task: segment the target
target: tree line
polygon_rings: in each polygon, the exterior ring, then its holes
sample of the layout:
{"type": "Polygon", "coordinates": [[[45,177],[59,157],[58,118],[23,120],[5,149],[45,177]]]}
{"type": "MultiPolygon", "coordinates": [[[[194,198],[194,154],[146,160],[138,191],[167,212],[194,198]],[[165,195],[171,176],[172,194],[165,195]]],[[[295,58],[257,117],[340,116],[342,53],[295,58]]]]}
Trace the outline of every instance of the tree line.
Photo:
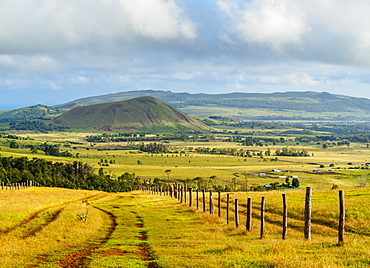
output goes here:
{"type": "Polygon", "coordinates": [[[0,181],[8,185],[30,181],[38,182],[41,186],[50,187],[58,187],[76,189],[97,190],[111,192],[117,192],[130,191],[136,189],[140,185],[145,184],[148,186],[153,186],[152,181],[143,181],[135,175],[127,172],[121,175],[117,178],[113,178],[109,175],[105,174],[102,168],[99,170],[98,174],[94,174],[93,168],[88,164],[76,161],[69,163],[48,161],[43,159],[36,158],[30,159],[26,157],[0,157],[0,181]]]}

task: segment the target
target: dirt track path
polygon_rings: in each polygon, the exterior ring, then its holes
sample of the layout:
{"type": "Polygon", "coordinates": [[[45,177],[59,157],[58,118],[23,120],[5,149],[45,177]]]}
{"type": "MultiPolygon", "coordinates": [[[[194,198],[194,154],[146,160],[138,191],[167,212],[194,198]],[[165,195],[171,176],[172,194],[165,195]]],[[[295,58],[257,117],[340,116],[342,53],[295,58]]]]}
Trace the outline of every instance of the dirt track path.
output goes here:
{"type": "Polygon", "coordinates": [[[72,268],[81,267],[83,264],[86,258],[92,254],[94,250],[95,250],[100,247],[105,243],[106,243],[111,236],[115,229],[117,225],[116,218],[111,212],[104,210],[95,206],[92,206],[95,208],[103,212],[108,215],[111,222],[110,226],[106,233],[105,237],[99,239],[99,243],[93,243],[89,244],[81,250],[76,252],[70,252],[66,257],[66,259],[59,262],[60,267],[67,268],[72,268]]]}

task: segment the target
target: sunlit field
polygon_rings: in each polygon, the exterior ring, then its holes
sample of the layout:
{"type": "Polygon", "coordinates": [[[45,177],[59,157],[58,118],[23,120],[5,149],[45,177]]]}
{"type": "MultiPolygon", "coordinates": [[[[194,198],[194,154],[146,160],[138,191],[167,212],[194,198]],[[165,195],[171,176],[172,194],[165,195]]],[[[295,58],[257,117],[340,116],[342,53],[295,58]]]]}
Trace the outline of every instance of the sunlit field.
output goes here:
{"type": "MultiPolygon", "coordinates": [[[[26,144],[49,142],[56,142],[60,144],[70,144],[69,147],[61,148],[71,153],[75,158],[46,156],[42,151],[31,154],[29,149],[11,149],[6,146],[1,146],[0,155],[5,156],[26,156],[30,158],[37,157],[57,161],[81,161],[90,164],[97,172],[101,167],[105,173],[113,177],[117,177],[126,172],[133,173],[144,179],[151,179],[158,178],[163,181],[188,181],[198,177],[207,178],[216,177],[219,185],[224,186],[233,181],[237,184],[251,186],[267,184],[275,182],[283,183],[285,179],[279,179],[280,176],[298,176],[301,186],[310,186],[316,189],[330,189],[335,185],[341,188],[346,189],[366,184],[368,180],[368,172],[365,168],[365,163],[370,162],[370,149],[360,144],[353,143],[349,146],[343,146],[324,149],[317,145],[300,145],[288,141],[286,145],[301,150],[305,150],[309,153],[310,157],[297,157],[279,156],[277,162],[274,155],[261,157],[257,156],[247,157],[220,155],[198,154],[193,150],[198,147],[242,149],[257,153],[269,150],[273,153],[277,150],[281,150],[283,146],[279,145],[257,146],[243,146],[229,142],[191,142],[169,141],[168,145],[178,148],[178,153],[169,153],[153,154],[131,150],[114,150],[127,144],[127,142],[113,143],[87,143],[85,139],[86,133],[55,133],[37,134],[28,133],[21,135],[35,140],[23,140],[18,142],[26,144]],[[279,173],[269,172],[273,169],[281,169],[279,173]],[[315,169],[320,169],[320,172],[314,172],[315,169]],[[267,173],[261,177],[260,173],[267,173]],[[110,163],[102,166],[101,163],[110,163]]],[[[5,139],[0,139],[0,142],[6,143],[5,139]]]]}
{"type": "MultiPolygon", "coordinates": [[[[370,230],[367,226],[370,216],[365,207],[370,203],[370,188],[345,191],[347,214],[344,246],[337,246],[338,191],[313,191],[312,232],[312,240],[305,240],[303,233],[304,190],[294,190],[286,192],[288,205],[288,232],[286,240],[282,240],[281,231],[282,215],[281,192],[247,193],[230,193],[230,221],[226,224],[226,193],[221,193],[221,218],[215,207],[215,214],[211,215],[208,210],[196,209],[196,201],[189,207],[189,195],[186,203],[168,196],[139,192],[110,194],[98,192],[52,188],[30,188],[17,191],[1,191],[0,205],[2,212],[0,219],[1,229],[1,251],[2,267],[365,267],[369,265],[370,253],[370,230]],[[247,197],[252,197],[253,207],[252,231],[247,232],[245,226],[245,207],[247,197]],[[263,195],[266,199],[265,224],[265,236],[260,240],[260,200],[263,195]],[[234,201],[236,197],[239,201],[240,225],[236,228],[234,218],[234,201]],[[86,213],[86,205],[89,209],[87,221],[82,221],[78,216],[86,213]],[[87,206],[83,200],[89,201],[87,206]]],[[[209,205],[207,192],[206,197],[207,209],[209,205]]],[[[214,194],[216,204],[218,196],[214,194]]]]}

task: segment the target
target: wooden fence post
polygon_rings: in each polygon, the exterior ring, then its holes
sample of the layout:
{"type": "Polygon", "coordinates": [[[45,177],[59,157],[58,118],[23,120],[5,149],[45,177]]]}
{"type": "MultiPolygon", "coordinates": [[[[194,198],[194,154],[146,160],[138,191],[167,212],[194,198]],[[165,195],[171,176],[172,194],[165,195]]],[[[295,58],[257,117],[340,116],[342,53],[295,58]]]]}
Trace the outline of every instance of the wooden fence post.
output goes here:
{"type": "Polygon", "coordinates": [[[203,211],[205,212],[206,211],[206,207],[205,194],[205,189],[202,190],[203,198],[203,211]]]}
{"type": "Polygon", "coordinates": [[[189,206],[192,207],[192,188],[189,188],[189,206]]]}
{"type": "Polygon", "coordinates": [[[177,191],[177,185],[176,182],[173,186],[173,192],[174,198],[178,198],[177,191]]]}
{"type": "Polygon", "coordinates": [[[230,195],[228,192],[227,196],[226,205],[226,221],[228,225],[229,223],[229,207],[230,195]]]}
{"type": "Polygon", "coordinates": [[[235,199],[235,222],[237,229],[239,226],[239,216],[238,203],[238,199],[235,199]]]}
{"type": "Polygon", "coordinates": [[[305,210],[304,219],[305,217],[304,234],[305,238],[309,240],[311,239],[311,222],[312,204],[312,188],[310,187],[306,187],[306,193],[305,206],[305,210]]]}
{"type": "Polygon", "coordinates": [[[221,194],[219,190],[218,193],[218,217],[221,217],[221,194]]]}
{"type": "Polygon", "coordinates": [[[252,199],[250,196],[248,199],[247,197],[247,201],[246,218],[246,229],[249,233],[252,229],[252,199]]]}
{"type": "Polygon", "coordinates": [[[283,224],[282,239],[285,240],[287,235],[287,209],[286,194],[284,193],[282,194],[283,208],[283,224]]]}
{"type": "Polygon", "coordinates": [[[260,223],[261,221],[260,235],[260,239],[264,238],[265,228],[265,197],[262,197],[261,202],[261,216],[260,223]]]}
{"type": "Polygon", "coordinates": [[[343,246],[344,244],[344,231],[345,217],[345,204],[344,191],[340,190],[339,193],[340,212],[339,217],[338,237],[338,244],[339,246],[343,246]]]}
{"type": "Polygon", "coordinates": [[[210,190],[209,193],[209,208],[210,214],[214,214],[213,211],[214,213],[213,208],[213,201],[212,194],[212,190],[210,190]]]}

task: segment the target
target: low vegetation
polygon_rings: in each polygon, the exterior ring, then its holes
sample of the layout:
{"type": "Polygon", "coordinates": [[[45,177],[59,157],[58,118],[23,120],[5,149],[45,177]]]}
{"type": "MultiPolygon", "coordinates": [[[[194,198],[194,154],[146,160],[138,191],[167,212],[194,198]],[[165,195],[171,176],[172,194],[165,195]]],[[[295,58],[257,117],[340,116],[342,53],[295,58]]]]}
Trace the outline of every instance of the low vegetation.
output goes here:
{"type": "Polygon", "coordinates": [[[207,212],[197,209],[195,200],[192,207],[168,196],[138,192],[110,194],[98,192],[52,188],[30,188],[17,191],[0,191],[1,195],[0,204],[2,208],[0,253],[4,267],[365,267],[369,265],[369,249],[370,243],[368,225],[369,213],[363,204],[369,202],[369,189],[346,190],[347,212],[345,246],[337,247],[338,191],[313,191],[312,238],[309,242],[303,237],[303,224],[304,190],[286,191],[288,203],[288,233],[286,241],[281,239],[281,192],[253,193],[231,193],[229,225],[225,222],[226,194],[221,194],[222,206],[221,217],[209,213],[207,199],[207,212]],[[266,197],[265,226],[265,238],[259,239],[259,210],[262,195],[266,197]],[[253,204],[252,230],[248,233],[245,228],[245,199],[251,196],[253,204]],[[240,199],[240,226],[235,228],[233,203],[235,198],[240,199]],[[86,207],[87,201],[90,208],[85,222],[78,217],[86,214],[86,207]]]}

